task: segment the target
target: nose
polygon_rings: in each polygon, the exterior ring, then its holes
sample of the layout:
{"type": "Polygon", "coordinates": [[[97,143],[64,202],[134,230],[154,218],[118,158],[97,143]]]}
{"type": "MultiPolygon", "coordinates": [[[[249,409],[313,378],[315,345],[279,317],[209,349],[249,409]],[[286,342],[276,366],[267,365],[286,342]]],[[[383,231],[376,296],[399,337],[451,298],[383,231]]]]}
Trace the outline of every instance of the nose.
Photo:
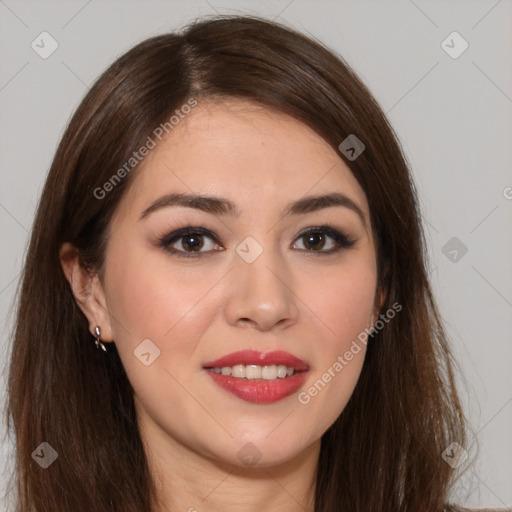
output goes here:
{"type": "Polygon", "coordinates": [[[229,324],[238,327],[250,327],[263,331],[278,328],[284,329],[296,323],[298,316],[297,297],[294,292],[292,274],[281,259],[270,250],[264,250],[256,260],[250,263],[237,256],[234,263],[234,269],[229,273],[228,292],[228,298],[225,308],[225,314],[229,324]]]}

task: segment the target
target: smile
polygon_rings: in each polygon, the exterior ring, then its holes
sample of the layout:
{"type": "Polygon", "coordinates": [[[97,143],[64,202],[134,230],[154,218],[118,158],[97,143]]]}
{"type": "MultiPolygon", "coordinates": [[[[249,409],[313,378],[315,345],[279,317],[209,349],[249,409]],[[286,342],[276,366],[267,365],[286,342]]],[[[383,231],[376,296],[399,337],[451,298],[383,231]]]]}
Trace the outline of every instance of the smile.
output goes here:
{"type": "Polygon", "coordinates": [[[262,404],[275,402],[285,398],[298,390],[306,378],[309,368],[304,361],[286,352],[277,351],[265,354],[255,351],[240,351],[223,357],[205,364],[203,368],[217,385],[223,389],[248,402],[262,404]]]}

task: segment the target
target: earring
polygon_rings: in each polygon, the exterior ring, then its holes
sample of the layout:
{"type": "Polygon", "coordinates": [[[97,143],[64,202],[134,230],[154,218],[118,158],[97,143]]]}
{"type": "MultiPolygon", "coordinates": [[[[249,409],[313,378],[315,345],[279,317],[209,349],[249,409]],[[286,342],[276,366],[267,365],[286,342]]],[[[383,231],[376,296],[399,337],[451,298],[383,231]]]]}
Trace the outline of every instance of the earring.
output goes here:
{"type": "Polygon", "coordinates": [[[101,345],[102,350],[106,352],[107,350],[104,344],[101,342],[100,337],[100,330],[99,326],[96,326],[95,329],[95,333],[96,341],[95,339],[96,348],[99,348],[101,345]]]}

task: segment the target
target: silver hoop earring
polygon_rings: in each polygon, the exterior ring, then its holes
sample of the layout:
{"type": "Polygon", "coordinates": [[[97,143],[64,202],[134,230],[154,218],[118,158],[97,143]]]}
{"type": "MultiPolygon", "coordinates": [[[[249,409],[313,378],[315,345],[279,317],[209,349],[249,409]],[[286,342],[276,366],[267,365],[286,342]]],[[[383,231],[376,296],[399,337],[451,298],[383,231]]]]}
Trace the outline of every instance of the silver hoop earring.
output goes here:
{"type": "Polygon", "coordinates": [[[96,348],[100,348],[101,345],[102,350],[106,352],[107,350],[104,344],[101,342],[100,337],[100,330],[99,326],[96,326],[95,329],[95,333],[96,341],[95,339],[96,348]]]}

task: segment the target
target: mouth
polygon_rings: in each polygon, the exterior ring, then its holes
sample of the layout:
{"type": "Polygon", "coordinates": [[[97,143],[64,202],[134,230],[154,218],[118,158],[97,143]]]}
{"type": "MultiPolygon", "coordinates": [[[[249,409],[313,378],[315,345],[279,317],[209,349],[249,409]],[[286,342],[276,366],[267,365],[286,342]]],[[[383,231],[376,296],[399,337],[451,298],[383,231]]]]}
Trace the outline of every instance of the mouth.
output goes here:
{"type": "Polygon", "coordinates": [[[204,364],[203,368],[218,386],[225,390],[246,401],[254,403],[271,403],[282,399],[294,393],[303,383],[309,370],[307,363],[300,359],[286,352],[280,351],[271,352],[266,354],[256,351],[243,351],[234,353],[204,364]]]}

